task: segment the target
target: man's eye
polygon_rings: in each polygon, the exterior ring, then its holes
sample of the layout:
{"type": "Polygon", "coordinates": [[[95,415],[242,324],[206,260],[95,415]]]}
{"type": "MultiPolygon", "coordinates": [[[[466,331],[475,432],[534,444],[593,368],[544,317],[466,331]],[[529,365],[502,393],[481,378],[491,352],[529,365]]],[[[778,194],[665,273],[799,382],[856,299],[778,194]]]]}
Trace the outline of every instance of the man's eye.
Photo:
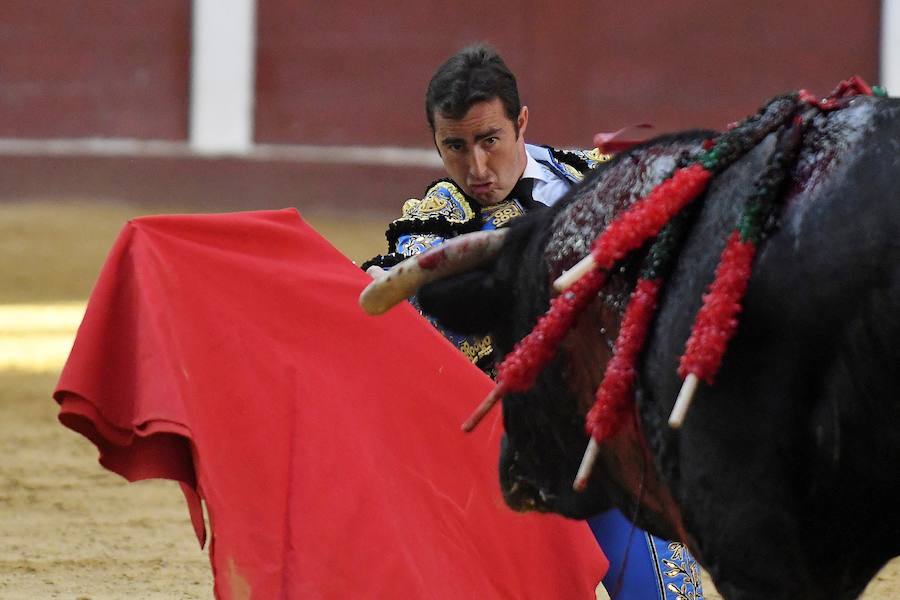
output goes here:
{"type": "Polygon", "coordinates": [[[499,141],[497,137],[491,136],[493,137],[486,138],[485,141],[487,145],[494,145],[495,143],[499,141]]]}
{"type": "Polygon", "coordinates": [[[462,144],[449,144],[448,146],[447,144],[447,149],[453,152],[458,152],[462,151],[463,147],[462,144]]]}

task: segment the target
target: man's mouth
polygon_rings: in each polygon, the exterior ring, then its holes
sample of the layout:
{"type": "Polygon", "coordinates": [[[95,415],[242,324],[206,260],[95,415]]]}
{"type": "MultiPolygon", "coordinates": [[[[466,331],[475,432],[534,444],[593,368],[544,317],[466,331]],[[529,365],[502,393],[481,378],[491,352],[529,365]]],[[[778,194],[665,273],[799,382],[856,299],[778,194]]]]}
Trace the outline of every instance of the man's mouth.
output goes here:
{"type": "Polygon", "coordinates": [[[491,182],[486,182],[488,183],[471,184],[470,187],[472,191],[473,195],[479,195],[487,193],[492,189],[493,185],[491,182]]]}

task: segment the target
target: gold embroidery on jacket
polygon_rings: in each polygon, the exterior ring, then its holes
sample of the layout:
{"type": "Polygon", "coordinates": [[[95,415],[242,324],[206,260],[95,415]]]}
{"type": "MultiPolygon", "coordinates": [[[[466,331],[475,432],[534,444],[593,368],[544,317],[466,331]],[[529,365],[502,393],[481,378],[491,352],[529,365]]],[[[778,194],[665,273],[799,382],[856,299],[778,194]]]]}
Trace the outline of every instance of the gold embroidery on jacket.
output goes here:
{"type": "Polygon", "coordinates": [[[514,201],[509,201],[482,209],[482,214],[485,222],[491,222],[495,228],[500,228],[511,220],[524,214],[522,208],[514,201]]]}
{"type": "Polygon", "coordinates": [[[613,154],[601,153],[599,148],[593,148],[592,150],[585,152],[585,157],[589,160],[594,162],[601,163],[609,161],[613,156],[613,154]]]}
{"type": "Polygon", "coordinates": [[[463,341],[459,346],[459,348],[473,363],[489,355],[492,351],[492,341],[489,335],[476,340],[474,344],[471,343],[467,340],[463,341]]]}
{"type": "Polygon", "coordinates": [[[474,218],[475,214],[459,189],[452,183],[445,181],[440,181],[430,188],[422,200],[412,198],[406,201],[403,206],[402,217],[397,220],[425,219],[442,216],[452,223],[464,223],[474,218]]]}

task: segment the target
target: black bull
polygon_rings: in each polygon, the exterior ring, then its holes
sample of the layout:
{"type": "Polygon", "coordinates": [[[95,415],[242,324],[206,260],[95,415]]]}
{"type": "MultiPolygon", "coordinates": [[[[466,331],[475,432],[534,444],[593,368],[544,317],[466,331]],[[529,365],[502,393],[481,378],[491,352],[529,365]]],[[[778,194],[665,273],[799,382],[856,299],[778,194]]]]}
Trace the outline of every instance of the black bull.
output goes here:
{"type": "MultiPolygon", "coordinates": [[[[572,492],[572,482],[587,441],[583,418],[599,385],[635,271],[624,264],[567,337],[560,352],[529,393],[509,395],[502,404],[506,431],[499,476],[506,500],[513,508],[552,511],[580,519],[615,504],[659,536],[685,539],[727,598],[855,598],[882,565],[900,552],[900,260],[900,100],[857,97],[846,109],[816,116],[803,141],[782,208],[757,254],[739,325],[713,386],[702,385],[682,429],[672,431],[666,422],[681,384],[676,365],[728,234],[734,228],[745,197],[773,148],[772,135],[714,180],[701,203],[654,320],[643,355],[635,396],[637,423],[602,445],[601,458],[585,493],[572,492]]],[[[681,150],[699,148],[704,131],[654,140],[602,166],[555,207],[531,216],[512,229],[499,256],[483,267],[424,287],[419,297],[425,309],[455,330],[492,334],[500,352],[509,351],[548,307],[549,282],[587,253],[590,242],[624,204],[648,192],[673,166],[681,150]]]]}

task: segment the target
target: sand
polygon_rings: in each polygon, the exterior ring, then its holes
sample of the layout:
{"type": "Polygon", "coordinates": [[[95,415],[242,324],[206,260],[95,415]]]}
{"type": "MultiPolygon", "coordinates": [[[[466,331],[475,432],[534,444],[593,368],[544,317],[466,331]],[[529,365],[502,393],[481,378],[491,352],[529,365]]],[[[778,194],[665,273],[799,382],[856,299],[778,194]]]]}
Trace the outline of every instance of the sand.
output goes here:
{"type": "MultiPolygon", "coordinates": [[[[95,446],[59,424],[51,395],[88,296],[113,239],[128,218],[152,212],[175,211],[73,201],[65,204],[0,204],[0,457],[0,599],[40,599],[97,600],[130,598],[212,599],[212,577],[206,552],[201,550],[190,526],[187,510],[178,485],[169,481],[149,481],[130,484],[99,466],[95,446]]],[[[358,261],[383,250],[382,226],[387,216],[352,217],[337,214],[313,214],[305,217],[347,255],[358,261]]],[[[886,600],[900,595],[900,558],[887,565],[862,596],[866,600],[886,600]]],[[[719,599],[708,578],[704,582],[709,600],[719,599]]]]}

